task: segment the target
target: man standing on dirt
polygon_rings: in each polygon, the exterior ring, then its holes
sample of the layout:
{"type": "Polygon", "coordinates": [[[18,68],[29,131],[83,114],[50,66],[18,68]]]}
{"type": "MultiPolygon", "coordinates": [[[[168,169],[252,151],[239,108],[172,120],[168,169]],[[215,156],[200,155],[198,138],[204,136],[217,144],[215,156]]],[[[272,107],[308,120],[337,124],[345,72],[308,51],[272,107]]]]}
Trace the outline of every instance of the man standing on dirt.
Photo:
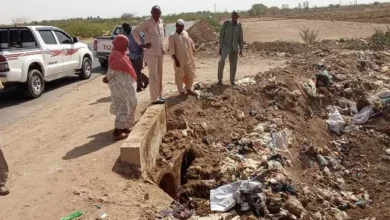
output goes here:
{"type": "Polygon", "coordinates": [[[162,19],[160,19],[161,15],[161,10],[159,6],[153,6],[151,13],[152,17],[147,19],[142,22],[132,30],[132,34],[137,44],[143,48],[145,48],[145,57],[149,71],[149,80],[150,92],[151,100],[152,104],[163,104],[167,101],[162,97],[162,88],[163,66],[163,56],[165,53],[163,48],[164,36],[164,28],[162,19]],[[144,31],[145,39],[145,44],[142,43],[139,34],[144,31]]]}
{"type": "MultiPolygon", "coordinates": [[[[9,191],[5,186],[8,175],[8,166],[3,153],[0,145],[0,196],[4,196],[10,193],[9,192],[9,191]]],[[[0,141],[1,142],[1,139],[0,141]]],[[[1,143],[0,144],[1,146],[1,143]]]]}
{"type": "Polygon", "coordinates": [[[237,68],[238,54],[242,57],[243,45],[243,32],[241,24],[238,21],[239,16],[238,12],[233,11],[231,16],[231,20],[225,21],[222,26],[220,31],[219,44],[220,45],[219,52],[221,58],[218,64],[218,85],[222,85],[223,74],[225,63],[225,59],[229,54],[230,72],[230,83],[235,86],[235,77],[237,68]]]}
{"type": "MultiPolygon", "coordinates": [[[[143,59],[144,49],[138,45],[135,41],[133,36],[131,33],[131,27],[128,23],[122,23],[123,33],[128,37],[129,41],[129,47],[128,45],[129,53],[129,57],[132,65],[137,75],[137,92],[141,92],[143,88],[144,89],[148,87],[149,81],[148,77],[146,75],[142,73],[143,65],[143,59]]],[[[142,43],[143,45],[144,43],[144,38],[140,33],[140,39],[142,43]]]]}
{"type": "Polygon", "coordinates": [[[187,94],[194,94],[192,91],[193,82],[196,77],[195,70],[196,72],[196,67],[194,57],[195,46],[192,40],[184,29],[185,23],[183,19],[178,19],[176,23],[176,31],[169,36],[169,51],[172,55],[174,63],[175,77],[175,82],[177,86],[178,92],[182,95],[186,95],[183,86],[183,81],[184,83],[187,94]]]}

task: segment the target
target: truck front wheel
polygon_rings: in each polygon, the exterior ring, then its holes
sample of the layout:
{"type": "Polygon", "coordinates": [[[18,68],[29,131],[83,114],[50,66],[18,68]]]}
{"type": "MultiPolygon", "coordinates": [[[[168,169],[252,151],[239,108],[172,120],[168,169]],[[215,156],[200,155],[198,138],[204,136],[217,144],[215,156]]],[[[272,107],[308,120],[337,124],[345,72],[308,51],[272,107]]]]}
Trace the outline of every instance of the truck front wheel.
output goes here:
{"type": "Polygon", "coordinates": [[[105,69],[109,68],[108,67],[108,61],[106,60],[101,60],[100,63],[101,67],[105,69]]]}
{"type": "Polygon", "coordinates": [[[92,73],[92,69],[91,60],[87,57],[86,56],[83,60],[82,68],[81,71],[80,75],[79,75],[81,79],[86,80],[84,79],[88,79],[90,78],[92,73]]]}
{"type": "Polygon", "coordinates": [[[31,98],[37,98],[41,96],[44,91],[45,87],[45,83],[41,72],[40,71],[36,69],[33,69],[29,71],[26,88],[26,95],[31,98]]]}

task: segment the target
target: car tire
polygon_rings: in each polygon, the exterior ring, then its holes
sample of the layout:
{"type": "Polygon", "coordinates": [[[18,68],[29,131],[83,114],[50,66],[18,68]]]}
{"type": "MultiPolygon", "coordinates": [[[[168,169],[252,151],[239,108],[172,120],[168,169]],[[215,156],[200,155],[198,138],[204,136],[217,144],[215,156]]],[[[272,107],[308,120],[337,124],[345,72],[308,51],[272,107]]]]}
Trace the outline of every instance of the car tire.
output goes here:
{"type": "Polygon", "coordinates": [[[45,87],[45,82],[41,72],[37,69],[33,69],[29,71],[27,80],[26,89],[25,91],[27,96],[30,98],[35,98],[33,99],[40,97],[44,91],[45,87]]]}
{"type": "Polygon", "coordinates": [[[81,79],[85,80],[90,78],[92,74],[92,64],[91,60],[87,57],[86,56],[83,60],[82,68],[79,76],[80,76],[81,79]]]}
{"type": "Polygon", "coordinates": [[[103,69],[107,69],[108,67],[108,61],[106,60],[102,61],[100,61],[100,65],[103,69]]]}

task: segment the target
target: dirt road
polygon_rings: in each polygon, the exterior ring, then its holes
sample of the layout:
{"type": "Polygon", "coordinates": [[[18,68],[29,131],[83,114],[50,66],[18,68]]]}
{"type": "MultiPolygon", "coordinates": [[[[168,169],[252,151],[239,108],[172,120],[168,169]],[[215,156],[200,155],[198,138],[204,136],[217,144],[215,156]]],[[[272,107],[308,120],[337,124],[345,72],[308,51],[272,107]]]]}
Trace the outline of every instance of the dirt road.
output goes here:
{"type": "MultiPolygon", "coordinates": [[[[170,202],[158,187],[151,187],[146,183],[125,179],[115,172],[115,165],[119,155],[120,142],[115,143],[111,141],[114,118],[109,112],[110,94],[108,87],[101,82],[101,75],[85,83],[72,84],[60,89],[49,91],[40,102],[33,100],[39,107],[28,107],[29,102],[23,103],[19,106],[11,106],[1,109],[2,117],[11,114],[15,108],[26,106],[32,114],[27,115],[19,114],[18,117],[26,116],[15,122],[2,127],[1,135],[2,141],[2,148],[8,160],[10,171],[9,187],[12,192],[9,196],[0,199],[0,219],[16,220],[21,219],[59,219],[67,214],[77,210],[87,211],[84,219],[94,219],[101,212],[109,213],[112,219],[131,219],[140,216],[146,208],[141,204],[147,191],[150,195],[149,208],[157,208],[165,205],[170,202]],[[102,209],[95,208],[99,201],[104,203],[102,209]]],[[[284,61],[263,60],[253,56],[248,56],[240,61],[238,76],[254,75],[261,71],[281,65],[284,61]]],[[[198,81],[215,81],[217,57],[209,59],[198,59],[198,81]]],[[[165,57],[165,75],[164,79],[166,91],[171,93],[175,90],[171,59],[165,57]]],[[[141,113],[149,104],[149,92],[145,91],[138,94],[137,119],[141,113]]]]}

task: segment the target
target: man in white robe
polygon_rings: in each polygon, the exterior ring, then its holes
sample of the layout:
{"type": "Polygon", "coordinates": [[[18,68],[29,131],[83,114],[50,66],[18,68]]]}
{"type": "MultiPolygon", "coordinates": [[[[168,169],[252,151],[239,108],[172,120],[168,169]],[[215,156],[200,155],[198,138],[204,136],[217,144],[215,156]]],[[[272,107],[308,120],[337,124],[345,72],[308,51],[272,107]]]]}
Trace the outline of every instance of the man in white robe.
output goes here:
{"type": "Polygon", "coordinates": [[[193,40],[189,37],[188,33],[184,29],[185,23],[182,19],[178,19],[176,23],[176,31],[169,36],[169,51],[172,55],[175,74],[175,82],[177,86],[178,92],[183,95],[187,92],[189,94],[193,94],[192,88],[194,81],[196,77],[196,67],[194,58],[195,46],[193,40]],[[183,83],[186,86],[183,89],[183,83]]]}

